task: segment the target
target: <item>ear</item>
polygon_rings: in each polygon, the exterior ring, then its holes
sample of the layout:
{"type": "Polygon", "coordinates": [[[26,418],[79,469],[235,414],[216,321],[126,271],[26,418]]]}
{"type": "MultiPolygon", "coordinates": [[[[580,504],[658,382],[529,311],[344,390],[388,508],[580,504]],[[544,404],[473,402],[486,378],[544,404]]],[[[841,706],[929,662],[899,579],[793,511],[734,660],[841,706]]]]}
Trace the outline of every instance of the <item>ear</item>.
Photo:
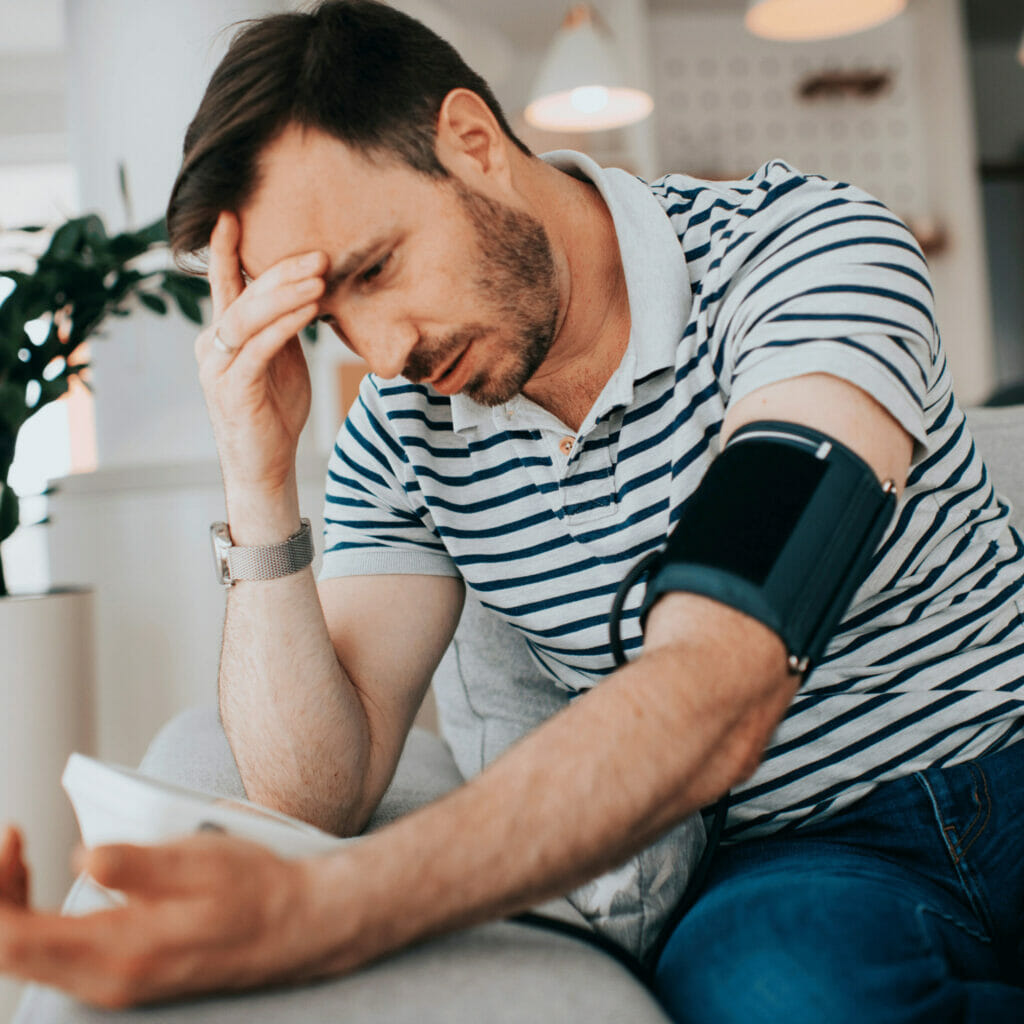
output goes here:
{"type": "Polygon", "coordinates": [[[514,145],[505,133],[485,101],[476,93],[468,89],[458,88],[450,92],[443,101],[438,118],[436,136],[436,153],[442,165],[466,184],[479,189],[488,182],[511,184],[510,147],[514,145]]]}

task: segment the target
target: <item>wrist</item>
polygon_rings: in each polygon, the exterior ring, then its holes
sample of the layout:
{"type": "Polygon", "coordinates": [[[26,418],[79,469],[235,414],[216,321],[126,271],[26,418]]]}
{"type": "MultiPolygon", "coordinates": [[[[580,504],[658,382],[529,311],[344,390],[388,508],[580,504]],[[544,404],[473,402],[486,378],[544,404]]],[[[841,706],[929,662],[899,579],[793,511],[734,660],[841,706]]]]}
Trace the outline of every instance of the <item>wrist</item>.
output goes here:
{"type": "Polygon", "coordinates": [[[328,938],[332,971],[347,971],[420,940],[487,917],[465,907],[459,887],[442,865],[448,859],[439,855],[426,864],[420,854],[419,841],[424,825],[434,847],[447,849],[451,842],[447,821],[440,822],[431,810],[420,809],[416,825],[410,826],[407,820],[362,837],[337,852],[304,861],[308,871],[317,879],[319,923],[321,934],[328,938]]]}
{"type": "Polygon", "coordinates": [[[293,535],[300,527],[300,510],[296,483],[294,476],[280,488],[249,488],[225,484],[225,500],[227,519],[233,543],[240,545],[254,545],[278,543],[293,535]]]}
{"type": "MultiPolygon", "coordinates": [[[[315,896],[307,907],[306,924],[308,933],[317,936],[318,960],[326,976],[347,973],[399,947],[400,941],[389,943],[378,934],[382,909],[374,904],[373,897],[365,891],[368,870],[372,878],[373,866],[364,864],[357,848],[367,840],[363,837],[333,853],[295,862],[306,879],[307,890],[315,896]]],[[[401,916],[397,909],[389,915],[393,921],[401,916]]]]}

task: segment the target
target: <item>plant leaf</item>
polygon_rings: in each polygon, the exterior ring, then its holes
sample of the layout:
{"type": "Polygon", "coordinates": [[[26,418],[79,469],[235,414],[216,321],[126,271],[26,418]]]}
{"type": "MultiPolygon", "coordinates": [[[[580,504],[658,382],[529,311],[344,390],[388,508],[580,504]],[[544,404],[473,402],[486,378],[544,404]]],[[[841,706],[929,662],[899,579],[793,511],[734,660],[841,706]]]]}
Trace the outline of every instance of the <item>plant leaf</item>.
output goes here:
{"type": "Polygon", "coordinates": [[[140,229],[134,233],[140,242],[144,242],[147,247],[152,245],[166,243],[168,239],[167,229],[165,220],[161,217],[140,229]]]}
{"type": "Polygon", "coordinates": [[[202,324],[203,320],[201,308],[195,298],[188,293],[179,292],[177,293],[172,293],[178,307],[184,316],[195,324],[202,324]]]}
{"type": "Polygon", "coordinates": [[[108,239],[107,233],[104,225],[100,217],[95,214],[89,214],[82,218],[82,232],[84,239],[94,246],[100,247],[104,247],[108,239]]]}
{"type": "Polygon", "coordinates": [[[51,381],[44,380],[40,381],[40,398],[32,411],[33,415],[45,406],[62,397],[67,393],[69,386],[66,370],[51,381]]]}
{"type": "Polygon", "coordinates": [[[40,264],[49,260],[63,260],[72,257],[79,247],[82,238],[85,218],[73,218],[65,223],[54,232],[47,250],[40,259],[40,264]]]}
{"type": "Polygon", "coordinates": [[[124,209],[129,222],[133,222],[133,209],[127,179],[127,173],[126,166],[123,160],[118,162],[118,183],[124,209]]]}
{"type": "Polygon", "coordinates": [[[168,309],[167,304],[164,299],[154,294],[146,292],[138,292],[138,298],[142,303],[154,312],[161,315],[165,315],[168,309]]]}
{"type": "MultiPolygon", "coordinates": [[[[0,455],[4,455],[4,437],[9,434],[13,439],[26,418],[25,399],[24,387],[18,385],[9,381],[2,381],[0,385],[0,455]]],[[[11,454],[13,458],[13,448],[11,454]]]]}
{"type": "Polygon", "coordinates": [[[12,535],[19,525],[20,513],[18,496],[9,485],[0,482],[0,543],[12,535]]]}
{"type": "Polygon", "coordinates": [[[208,281],[203,277],[178,271],[166,271],[160,284],[162,288],[172,294],[183,293],[189,294],[198,299],[208,298],[210,293],[208,281]]]}
{"type": "Polygon", "coordinates": [[[7,479],[8,473],[13,461],[15,452],[17,428],[0,430],[0,486],[7,479]]]}

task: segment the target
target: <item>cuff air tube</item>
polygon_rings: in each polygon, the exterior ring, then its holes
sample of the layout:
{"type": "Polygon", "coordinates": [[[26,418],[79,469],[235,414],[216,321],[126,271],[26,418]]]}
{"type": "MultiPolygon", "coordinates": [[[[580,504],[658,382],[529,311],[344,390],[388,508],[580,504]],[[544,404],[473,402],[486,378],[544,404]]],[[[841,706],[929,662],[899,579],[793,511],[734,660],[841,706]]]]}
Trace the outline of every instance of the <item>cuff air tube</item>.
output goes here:
{"type": "Polygon", "coordinates": [[[875,550],[890,521],[896,502],[893,484],[880,485],[872,469],[848,448],[817,430],[789,423],[762,421],[746,425],[734,433],[682,510],[679,520],[650,571],[641,624],[660,595],[673,591],[692,592],[715,599],[755,618],[777,633],[785,643],[791,670],[804,675],[819,658],[867,571],[875,550]]]}

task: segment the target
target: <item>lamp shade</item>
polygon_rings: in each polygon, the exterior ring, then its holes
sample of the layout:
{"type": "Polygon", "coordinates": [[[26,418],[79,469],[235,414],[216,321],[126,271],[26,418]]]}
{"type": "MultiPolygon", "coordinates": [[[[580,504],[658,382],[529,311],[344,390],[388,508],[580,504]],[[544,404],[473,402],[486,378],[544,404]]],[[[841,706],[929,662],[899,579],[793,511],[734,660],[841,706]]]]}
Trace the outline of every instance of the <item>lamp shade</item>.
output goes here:
{"type": "Polygon", "coordinates": [[[745,23],[749,31],[764,38],[781,41],[800,41],[829,38],[855,33],[878,25],[902,12],[908,0],[748,0],[745,23]]]}
{"type": "Polygon", "coordinates": [[[646,92],[628,86],[610,35],[587,5],[581,3],[570,10],[552,43],[538,73],[525,114],[526,120],[535,127],[557,131],[591,131],[620,127],[643,119],[653,110],[653,100],[646,92]]]}

